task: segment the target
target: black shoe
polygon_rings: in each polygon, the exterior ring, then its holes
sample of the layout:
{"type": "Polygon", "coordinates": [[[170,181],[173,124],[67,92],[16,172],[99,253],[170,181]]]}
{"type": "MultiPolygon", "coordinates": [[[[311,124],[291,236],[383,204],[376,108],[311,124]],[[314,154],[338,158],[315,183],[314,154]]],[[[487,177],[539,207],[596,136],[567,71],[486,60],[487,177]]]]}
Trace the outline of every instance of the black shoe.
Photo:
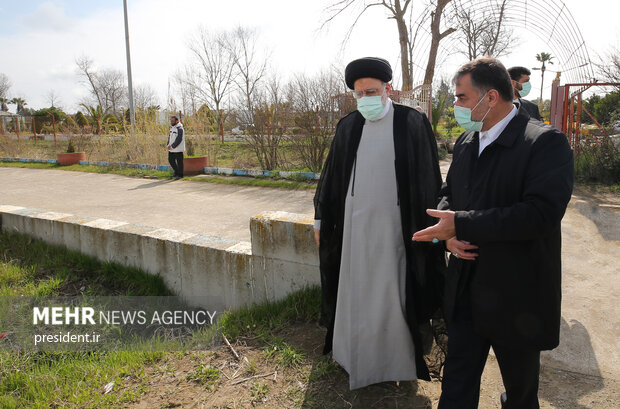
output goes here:
{"type": "Polygon", "coordinates": [[[501,394],[500,398],[501,408],[504,408],[507,400],[507,395],[505,392],[501,394]]]}

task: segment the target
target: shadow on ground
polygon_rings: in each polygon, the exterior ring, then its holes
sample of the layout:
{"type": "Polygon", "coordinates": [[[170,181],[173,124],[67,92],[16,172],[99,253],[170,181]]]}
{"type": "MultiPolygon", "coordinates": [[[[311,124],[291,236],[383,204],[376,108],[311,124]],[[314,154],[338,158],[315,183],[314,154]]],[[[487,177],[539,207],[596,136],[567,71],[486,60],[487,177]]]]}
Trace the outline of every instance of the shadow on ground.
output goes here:
{"type": "Polygon", "coordinates": [[[571,320],[570,324],[562,317],[561,328],[561,342],[557,349],[545,355],[543,367],[541,374],[540,397],[546,400],[557,408],[576,409],[596,409],[600,407],[598,402],[589,402],[587,397],[604,388],[605,386],[591,342],[591,338],[586,327],[580,322],[576,320],[571,320]],[[574,357],[574,367],[568,368],[573,371],[555,369],[559,367],[565,368],[567,364],[560,364],[553,358],[561,356],[574,357]],[[579,383],[579,388],[571,388],[566,386],[579,383]]]}
{"type": "Polygon", "coordinates": [[[161,180],[149,183],[147,183],[127,190],[138,190],[152,188],[167,184],[176,181],[173,179],[169,180],[161,180]]]}

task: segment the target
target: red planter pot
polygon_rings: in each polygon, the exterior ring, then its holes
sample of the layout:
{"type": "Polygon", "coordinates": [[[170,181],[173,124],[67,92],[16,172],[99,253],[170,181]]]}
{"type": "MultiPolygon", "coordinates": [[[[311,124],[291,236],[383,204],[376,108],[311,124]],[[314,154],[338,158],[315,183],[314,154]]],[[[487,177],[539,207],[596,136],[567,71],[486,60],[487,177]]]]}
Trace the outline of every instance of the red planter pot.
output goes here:
{"type": "Polygon", "coordinates": [[[57,163],[60,165],[70,165],[77,164],[81,161],[86,161],[86,156],[85,152],[76,152],[72,153],[57,153],[57,163]]]}
{"type": "Polygon", "coordinates": [[[208,156],[203,156],[201,157],[185,157],[183,161],[184,175],[192,175],[201,174],[204,172],[204,168],[209,166],[208,163],[208,156]]]}

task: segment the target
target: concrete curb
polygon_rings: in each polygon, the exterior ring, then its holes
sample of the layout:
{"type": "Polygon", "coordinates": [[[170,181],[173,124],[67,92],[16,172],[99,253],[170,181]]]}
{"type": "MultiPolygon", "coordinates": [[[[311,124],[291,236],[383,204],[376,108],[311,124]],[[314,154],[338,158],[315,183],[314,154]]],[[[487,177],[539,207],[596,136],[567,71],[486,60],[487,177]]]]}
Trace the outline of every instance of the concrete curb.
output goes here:
{"type": "MultiPolygon", "coordinates": [[[[279,171],[271,171],[251,169],[240,169],[209,167],[204,167],[203,174],[212,175],[241,176],[263,178],[281,178],[291,180],[319,180],[321,173],[305,172],[279,171]]],[[[156,170],[163,171],[171,171],[171,167],[167,165],[139,164],[119,162],[96,161],[80,161],[79,165],[102,166],[100,167],[111,166],[116,166],[120,167],[156,170]]],[[[57,163],[57,160],[51,159],[9,158],[0,158],[0,162],[44,163],[57,163]]]]}
{"type": "Polygon", "coordinates": [[[190,300],[201,299],[209,304],[201,307],[222,311],[256,303],[283,299],[289,294],[308,286],[320,285],[318,253],[313,236],[313,221],[296,215],[283,212],[265,212],[250,219],[251,242],[236,241],[219,237],[185,232],[100,218],[84,217],[16,206],[0,205],[0,230],[19,232],[99,259],[137,268],[151,274],[161,276],[166,284],[174,293],[190,300]]]}

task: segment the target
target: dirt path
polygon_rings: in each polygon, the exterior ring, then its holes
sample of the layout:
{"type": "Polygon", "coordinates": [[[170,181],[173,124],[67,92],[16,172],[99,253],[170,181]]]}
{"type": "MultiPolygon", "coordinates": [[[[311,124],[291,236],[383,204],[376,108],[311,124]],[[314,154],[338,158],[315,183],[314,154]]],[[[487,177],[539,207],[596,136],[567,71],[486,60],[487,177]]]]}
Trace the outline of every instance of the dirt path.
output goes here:
{"type": "MultiPolygon", "coordinates": [[[[437,407],[441,386],[439,381],[427,382],[423,381],[401,382],[399,386],[392,382],[383,383],[352,391],[348,390],[348,374],[336,364],[330,364],[320,355],[324,332],[313,323],[291,325],[278,333],[295,351],[303,353],[305,357],[301,364],[288,366],[280,364],[266,353],[271,346],[243,339],[233,346],[241,358],[240,362],[235,360],[227,347],[220,347],[208,352],[190,352],[179,357],[174,353],[159,363],[146,369],[142,379],[129,382],[119,393],[134,390],[141,386],[147,388],[145,396],[127,407],[136,409],[167,408],[263,408],[268,409],[309,408],[351,408],[370,409],[414,408],[423,409],[437,407]],[[217,379],[206,384],[187,379],[201,367],[217,368],[219,375],[217,379]],[[249,377],[263,374],[270,376],[250,379],[236,385],[232,383],[249,377]]],[[[598,409],[615,407],[620,397],[620,382],[543,367],[541,376],[540,397],[541,409],[598,409]]],[[[499,408],[499,396],[503,390],[499,369],[494,358],[490,356],[483,376],[480,401],[480,409],[499,408]]]]}

